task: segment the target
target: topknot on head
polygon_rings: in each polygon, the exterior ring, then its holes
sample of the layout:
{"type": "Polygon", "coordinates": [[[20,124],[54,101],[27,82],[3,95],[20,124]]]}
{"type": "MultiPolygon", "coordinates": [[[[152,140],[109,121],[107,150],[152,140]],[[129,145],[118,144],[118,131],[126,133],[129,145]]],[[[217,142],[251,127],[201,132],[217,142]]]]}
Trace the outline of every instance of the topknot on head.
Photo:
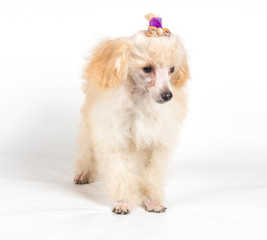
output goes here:
{"type": "Polygon", "coordinates": [[[150,13],[145,16],[145,17],[148,21],[149,19],[149,26],[147,31],[146,34],[145,32],[146,36],[151,37],[168,36],[168,38],[171,34],[170,30],[167,28],[163,28],[162,25],[162,18],[155,15],[155,14],[150,13]]]}
{"type": "Polygon", "coordinates": [[[160,17],[154,14],[150,13],[146,15],[145,16],[145,20],[146,18],[149,22],[152,18],[160,17]]]}

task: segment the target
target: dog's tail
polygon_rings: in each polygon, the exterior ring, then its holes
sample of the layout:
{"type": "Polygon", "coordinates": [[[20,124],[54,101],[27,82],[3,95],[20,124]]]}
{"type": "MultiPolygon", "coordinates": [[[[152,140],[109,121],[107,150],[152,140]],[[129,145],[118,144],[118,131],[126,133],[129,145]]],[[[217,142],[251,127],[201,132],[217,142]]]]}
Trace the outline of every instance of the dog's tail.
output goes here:
{"type": "Polygon", "coordinates": [[[150,13],[146,15],[145,16],[145,20],[146,18],[149,22],[150,20],[151,19],[155,17],[159,17],[160,16],[150,13]]]}

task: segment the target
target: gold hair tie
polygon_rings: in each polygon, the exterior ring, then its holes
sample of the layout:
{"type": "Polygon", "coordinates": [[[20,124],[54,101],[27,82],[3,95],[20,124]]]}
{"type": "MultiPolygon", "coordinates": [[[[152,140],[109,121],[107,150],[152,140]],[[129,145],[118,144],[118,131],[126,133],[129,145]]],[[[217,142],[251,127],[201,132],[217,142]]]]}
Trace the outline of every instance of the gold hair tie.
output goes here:
{"type": "Polygon", "coordinates": [[[169,29],[167,28],[162,28],[162,19],[159,17],[154,17],[150,19],[149,24],[150,25],[147,32],[145,34],[150,37],[158,37],[163,35],[164,36],[170,37],[171,33],[169,29]]]}

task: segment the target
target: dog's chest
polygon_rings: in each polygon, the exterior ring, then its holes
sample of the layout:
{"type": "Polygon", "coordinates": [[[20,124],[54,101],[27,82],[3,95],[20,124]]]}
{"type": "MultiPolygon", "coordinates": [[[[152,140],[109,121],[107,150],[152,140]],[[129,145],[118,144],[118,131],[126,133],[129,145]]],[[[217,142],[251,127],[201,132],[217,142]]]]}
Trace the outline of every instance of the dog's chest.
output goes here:
{"type": "MultiPolygon", "coordinates": [[[[174,117],[169,109],[154,109],[150,107],[144,107],[146,106],[140,108],[136,108],[128,110],[129,118],[129,125],[127,130],[128,132],[127,137],[129,138],[126,140],[140,149],[148,147],[152,145],[161,145],[168,144],[168,138],[175,134],[175,129],[171,129],[170,123],[174,117]]],[[[125,113],[127,114],[127,110],[125,113]]]]}
{"type": "Polygon", "coordinates": [[[103,147],[116,149],[119,148],[128,148],[133,146],[139,149],[144,149],[154,145],[162,145],[169,146],[174,144],[179,130],[179,118],[177,114],[177,110],[169,103],[162,105],[157,105],[157,103],[149,104],[142,102],[142,104],[136,105],[129,101],[121,101],[122,104],[115,104],[111,101],[105,101],[105,105],[97,105],[92,109],[91,114],[92,129],[94,141],[98,142],[103,147]]]}

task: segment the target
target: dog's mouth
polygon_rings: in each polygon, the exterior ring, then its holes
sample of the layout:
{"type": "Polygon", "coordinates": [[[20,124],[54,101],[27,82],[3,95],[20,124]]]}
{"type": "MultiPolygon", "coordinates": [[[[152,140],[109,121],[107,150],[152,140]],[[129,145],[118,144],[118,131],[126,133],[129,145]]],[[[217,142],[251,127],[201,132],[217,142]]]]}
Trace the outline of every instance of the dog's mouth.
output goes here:
{"type": "Polygon", "coordinates": [[[160,100],[156,100],[154,101],[160,104],[162,104],[166,103],[166,101],[160,100]]]}
{"type": "Polygon", "coordinates": [[[164,104],[171,100],[171,99],[166,100],[165,98],[165,100],[161,98],[155,98],[152,96],[151,96],[154,101],[159,104],[164,104]]]}

